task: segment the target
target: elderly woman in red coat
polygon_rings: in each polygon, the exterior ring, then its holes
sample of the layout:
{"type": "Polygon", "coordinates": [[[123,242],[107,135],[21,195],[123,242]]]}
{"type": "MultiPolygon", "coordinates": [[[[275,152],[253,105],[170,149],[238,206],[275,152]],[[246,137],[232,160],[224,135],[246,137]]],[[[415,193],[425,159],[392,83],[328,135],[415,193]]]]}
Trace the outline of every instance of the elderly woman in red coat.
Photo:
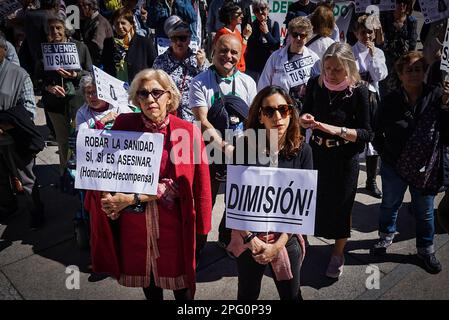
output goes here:
{"type": "Polygon", "coordinates": [[[196,242],[197,235],[205,235],[211,230],[211,215],[212,207],[208,164],[202,156],[205,147],[199,129],[189,122],[180,119],[170,114],[179,106],[180,94],[171,78],[163,70],[145,69],[137,74],[130,87],[129,93],[131,102],[141,108],[142,113],[119,114],[112,129],[141,132],[162,133],[164,137],[164,142],[157,195],[114,193],[93,191],[87,193],[85,205],[91,215],[91,246],[92,264],[94,272],[107,272],[116,278],[120,284],[133,287],[142,287],[147,299],[163,300],[163,289],[173,290],[176,300],[192,300],[195,292],[196,242]],[[139,213],[139,205],[145,208],[139,213]]]}

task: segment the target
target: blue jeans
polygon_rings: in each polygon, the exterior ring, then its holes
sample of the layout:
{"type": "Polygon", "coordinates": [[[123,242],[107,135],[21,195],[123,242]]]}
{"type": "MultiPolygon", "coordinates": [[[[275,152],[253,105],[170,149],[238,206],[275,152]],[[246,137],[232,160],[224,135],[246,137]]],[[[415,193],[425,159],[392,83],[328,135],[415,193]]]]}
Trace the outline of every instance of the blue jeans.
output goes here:
{"type": "Polygon", "coordinates": [[[435,196],[429,195],[423,195],[421,191],[409,185],[398,175],[393,167],[383,162],[381,165],[380,174],[382,181],[382,190],[383,194],[382,201],[380,208],[379,227],[379,232],[384,234],[391,235],[396,232],[396,223],[399,209],[402,204],[404,195],[408,186],[411,194],[411,208],[416,220],[416,245],[420,254],[429,254],[434,252],[433,242],[435,230],[434,223],[434,200],[435,196]]]}

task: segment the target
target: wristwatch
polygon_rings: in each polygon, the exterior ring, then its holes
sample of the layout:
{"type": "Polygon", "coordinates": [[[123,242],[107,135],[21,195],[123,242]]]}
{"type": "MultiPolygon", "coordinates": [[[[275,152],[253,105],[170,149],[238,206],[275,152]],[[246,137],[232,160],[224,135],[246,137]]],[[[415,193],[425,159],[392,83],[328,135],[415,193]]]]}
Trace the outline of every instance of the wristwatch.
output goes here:
{"type": "Polygon", "coordinates": [[[134,203],[135,201],[134,205],[137,207],[141,206],[141,202],[139,198],[139,194],[135,193],[137,194],[134,194],[134,203]]]}
{"type": "Polygon", "coordinates": [[[340,137],[345,138],[347,134],[348,129],[345,127],[341,127],[340,136],[340,137]]]}
{"type": "Polygon", "coordinates": [[[256,238],[256,233],[250,233],[244,238],[243,239],[243,243],[246,244],[250,242],[255,236],[256,238]]]}

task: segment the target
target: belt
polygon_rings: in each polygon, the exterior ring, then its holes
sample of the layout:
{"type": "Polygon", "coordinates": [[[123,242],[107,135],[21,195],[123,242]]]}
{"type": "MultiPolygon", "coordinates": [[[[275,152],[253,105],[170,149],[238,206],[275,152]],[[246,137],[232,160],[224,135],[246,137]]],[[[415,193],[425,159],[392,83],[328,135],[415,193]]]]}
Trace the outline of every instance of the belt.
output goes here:
{"type": "Polygon", "coordinates": [[[315,135],[312,135],[310,139],[320,146],[324,146],[329,148],[339,146],[344,145],[350,142],[351,141],[346,140],[330,139],[323,138],[315,135]]]}

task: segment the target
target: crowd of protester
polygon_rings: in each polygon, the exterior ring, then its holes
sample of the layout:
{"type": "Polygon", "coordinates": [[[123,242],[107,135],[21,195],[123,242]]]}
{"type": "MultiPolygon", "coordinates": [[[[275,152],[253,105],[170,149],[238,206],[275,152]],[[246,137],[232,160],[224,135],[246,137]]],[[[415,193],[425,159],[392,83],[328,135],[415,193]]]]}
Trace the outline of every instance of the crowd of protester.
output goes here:
{"type": "MultiPolygon", "coordinates": [[[[91,251],[93,271],[110,273],[124,286],[142,287],[147,299],[163,299],[162,289],[173,290],[176,300],[194,299],[196,266],[211,227],[212,212],[221,182],[226,181],[226,166],[221,163],[193,162],[193,154],[211,144],[222,159],[236,158],[234,142],[224,138],[225,129],[278,131],[276,158],[269,166],[297,169],[313,169],[318,171],[315,236],[336,240],[324,275],[337,280],[343,273],[346,241],[351,237],[351,215],[357,190],[361,157],[366,163],[366,193],[381,200],[379,216],[379,239],[371,250],[371,254],[385,254],[395,238],[397,216],[407,187],[412,195],[410,209],[416,220],[416,253],[429,273],[440,273],[442,267],[435,254],[435,212],[443,227],[448,229],[448,194],[435,211],[435,196],[449,185],[449,84],[440,68],[446,21],[436,21],[419,29],[414,13],[415,0],[396,0],[396,8],[388,12],[354,14],[346,35],[342,38],[334,17],[334,1],[299,0],[289,5],[284,22],[287,32],[282,43],[279,23],[270,18],[270,6],[266,0],[25,0],[20,0],[22,8],[0,19],[0,218],[4,219],[16,211],[18,202],[23,196],[30,212],[30,228],[37,229],[45,224],[45,208],[40,198],[33,167],[35,155],[44,148],[44,141],[33,123],[37,107],[43,108],[50,133],[58,145],[61,178],[65,175],[69,154],[68,137],[82,129],[110,129],[164,134],[164,139],[157,195],[88,191],[84,203],[91,216],[91,251]],[[98,98],[91,66],[97,67],[129,85],[129,105],[114,106],[98,98]],[[76,44],[81,69],[45,71],[41,43],[67,43],[76,44]],[[174,165],[169,155],[177,144],[167,137],[180,127],[192,135],[190,162],[174,165]],[[68,22],[66,7],[76,4],[80,10],[80,28],[68,22]],[[284,66],[300,64],[295,79],[284,66]],[[207,133],[213,138],[205,142],[201,136],[207,133]],[[381,189],[377,184],[380,167],[381,189]],[[423,47],[418,52],[418,37],[423,47]],[[160,45],[164,37],[168,46],[160,45]]],[[[300,281],[301,264],[308,246],[307,238],[300,235],[274,232],[259,234],[250,230],[232,230],[227,227],[224,213],[220,223],[218,244],[238,263],[238,299],[258,299],[265,267],[270,266],[281,299],[301,300],[300,281]],[[278,263],[286,263],[287,269],[279,271],[278,263]]]]}

